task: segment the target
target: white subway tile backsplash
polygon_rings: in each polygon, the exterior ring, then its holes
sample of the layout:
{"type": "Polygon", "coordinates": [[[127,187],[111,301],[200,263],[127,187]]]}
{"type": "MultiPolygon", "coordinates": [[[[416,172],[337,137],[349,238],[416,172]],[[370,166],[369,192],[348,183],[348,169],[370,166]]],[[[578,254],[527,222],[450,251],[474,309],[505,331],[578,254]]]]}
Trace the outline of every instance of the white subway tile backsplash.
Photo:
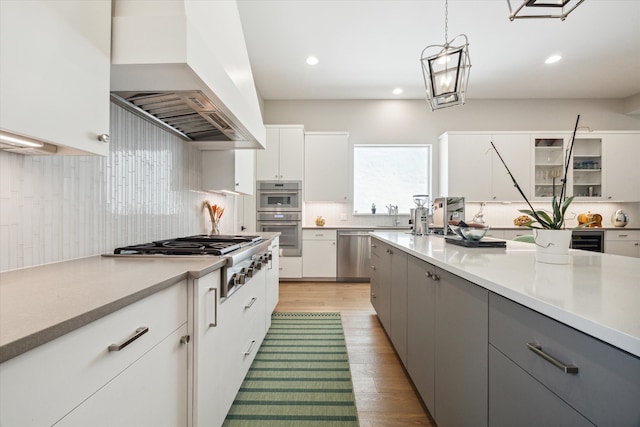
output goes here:
{"type": "Polygon", "coordinates": [[[205,233],[210,229],[208,215],[202,208],[204,200],[224,205],[226,210],[221,225],[224,232],[232,232],[235,202],[234,197],[200,191],[201,171],[199,151],[176,137],[112,104],[111,109],[111,144],[109,157],[89,156],[25,156],[0,151],[0,271],[26,267],[104,253],[111,253],[115,247],[190,234],[205,233]]]}

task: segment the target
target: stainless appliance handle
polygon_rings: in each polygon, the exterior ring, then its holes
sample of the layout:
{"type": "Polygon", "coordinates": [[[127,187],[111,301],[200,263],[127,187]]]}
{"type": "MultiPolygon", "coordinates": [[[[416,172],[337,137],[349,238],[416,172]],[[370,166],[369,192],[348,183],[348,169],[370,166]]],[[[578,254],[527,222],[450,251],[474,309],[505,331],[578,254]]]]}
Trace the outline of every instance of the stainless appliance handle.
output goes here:
{"type": "Polygon", "coordinates": [[[260,225],[265,226],[296,226],[299,224],[296,222],[289,222],[287,223],[279,222],[261,221],[260,220],[260,225]]]}
{"type": "Polygon", "coordinates": [[[272,194],[281,195],[295,195],[297,196],[299,192],[296,190],[290,190],[292,191],[284,190],[279,191],[277,190],[266,191],[264,190],[259,190],[260,195],[274,195],[272,194]]]}
{"type": "Polygon", "coordinates": [[[108,347],[108,351],[119,351],[121,350],[136,340],[149,331],[149,327],[141,327],[136,329],[135,334],[124,342],[120,344],[113,344],[108,347]]]}
{"type": "Polygon", "coordinates": [[[339,230],[338,235],[339,236],[365,236],[365,237],[369,236],[369,231],[365,232],[340,232],[339,230]]]}
{"type": "Polygon", "coordinates": [[[574,365],[567,365],[552,356],[548,354],[542,350],[542,346],[534,343],[527,343],[527,348],[544,359],[565,372],[569,374],[578,374],[578,367],[574,365]]]}

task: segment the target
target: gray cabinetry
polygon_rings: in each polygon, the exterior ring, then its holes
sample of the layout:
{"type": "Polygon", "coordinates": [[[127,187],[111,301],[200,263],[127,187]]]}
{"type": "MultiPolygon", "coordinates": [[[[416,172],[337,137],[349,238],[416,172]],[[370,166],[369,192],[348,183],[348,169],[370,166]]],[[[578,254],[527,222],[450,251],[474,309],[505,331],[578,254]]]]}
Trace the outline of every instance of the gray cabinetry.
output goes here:
{"type": "MultiPolygon", "coordinates": [[[[556,405],[565,402],[596,425],[627,426],[640,424],[640,359],[509,300],[492,293],[490,297],[489,321],[490,325],[489,341],[493,346],[540,384],[560,400],[556,405]],[[566,373],[547,359],[529,349],[528,344],[539,346],[541,350],[562,365],[573,365],[579,370],[575,373],[566,373]]],[[[505,391],[489,395],[493,416],[497,416],[494,406],[505,391]]],[[[500,370],[490,370],[491,382],[502,381],[500,370]]],[[[522,404],[521,400],[526,398],[523,390],[520,395],[510,396],[516,403],[522,404]]],[[[543,401],[526,403],[542,408],[543,401]]],[[[535,422],[527,420],[523,425],[541,425],[535,422]]],[[[524,387],[518,383],[517,388],[524,387]]],[[[494,387],[492,393],[498,392],[494,387]]]]}
{"type": "Polygon", "coordinates": [[[407,261],[408,255],[400,250],[390,248],[390,275],[388,279],[389,283],[391,300],[390,307],[390,337],[398,355],[406,368],[407,363],[407,261]]]}
{"type": "Polygon", "coordinates": [[[390,289],[388,279],[390,272],[389,252],[390,246],[381,242],[376,239],[372,239],[371,244],[371,262],[372,266],[370,287],[371,285],[371,302],[375,310],[382,325],[388,333],[390,329],[390,289]]]}
{"type": "Polygon", "coordinates": [[[376,239],[372,239],[371,246],[372,275],[371,282],[371,300],[381,322],[402,362],[406,367],[407,351],[407,260],[408,254],[376,239]]]}
{"type": "Polygon", "coordinates": [[[435,282],[432,278],[435,273],[435,267],[410,255],[408,261],[408,295],[407,299],[408,303],[407,350],[407,370],[428,410],[433,414],[435,407],[435,325],[436,321],[435,314],[435,282]]]}
{"type": "Polygon", "coordinates": [[[438,268],[436,272],[436,294],[435,367],[435,389],[436,393],[434,418],[440,427],[457,426],[487,426],[488,371],[488,291],[483,288],[438,268]]]}
{"type": "Polygon", "coordinates": [[[489,349],[489,426],[494,427],[508,427],[528,425],[533,426],[592,426],[594,425],[519,367],[494,347],[490,344],[489,349]]]}

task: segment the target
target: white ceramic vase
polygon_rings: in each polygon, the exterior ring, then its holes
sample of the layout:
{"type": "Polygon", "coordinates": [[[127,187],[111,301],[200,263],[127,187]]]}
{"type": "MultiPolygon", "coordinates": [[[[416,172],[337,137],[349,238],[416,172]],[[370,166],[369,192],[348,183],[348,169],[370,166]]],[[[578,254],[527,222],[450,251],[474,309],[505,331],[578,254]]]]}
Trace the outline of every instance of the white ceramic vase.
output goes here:
{"type": "Polygon", "coordinates": [[[536,261],[551,264],[568,264],[569,258],[568,251],[570,246],[572,233],[572,230],[533,229],[534,240],[536,247],[536,261]]]}

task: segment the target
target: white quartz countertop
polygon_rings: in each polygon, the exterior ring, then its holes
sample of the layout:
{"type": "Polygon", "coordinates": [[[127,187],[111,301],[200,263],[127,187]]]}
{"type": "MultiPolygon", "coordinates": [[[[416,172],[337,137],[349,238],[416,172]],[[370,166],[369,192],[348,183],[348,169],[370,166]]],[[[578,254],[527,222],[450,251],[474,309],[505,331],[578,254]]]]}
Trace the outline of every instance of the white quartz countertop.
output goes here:
{"type": "Polygon", "coordinates": [[[182,257],[178,258],[160,257],[113,257],[93,256],[85,258],[0,273],[0,363],[76,329],[189,277],[199,277],[222,267],[226,261],[218,257],[182,257]]]}
{"type": "Polygon", "coordinates": [[[569,265],[555,265],[535,262],[535,245],[507,240],[507,248],[467,248],[446,243],[442,236],[416,236],[401,232],[375,231],[372,235],[397,248],[478,285],[621,349],[640,357],[640,259],[578,250],[570,250],[569,265]]]}

